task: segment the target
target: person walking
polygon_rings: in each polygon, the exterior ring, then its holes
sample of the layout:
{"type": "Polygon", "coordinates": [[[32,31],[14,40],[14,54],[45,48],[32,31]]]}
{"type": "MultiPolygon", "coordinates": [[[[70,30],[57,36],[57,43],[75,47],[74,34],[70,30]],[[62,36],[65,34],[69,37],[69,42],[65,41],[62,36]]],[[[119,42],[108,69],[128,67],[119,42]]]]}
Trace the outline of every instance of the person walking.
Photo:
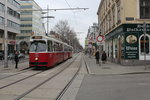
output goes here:
{"type": "Polygon", "coordinates": [[[15,66],[16,70],[18,68],[18,64],[19,60],[18,53],[19,52],[15,51],[15,58],[14,59],[16,64],[15,66]]]}
{"type": "Polygon", "coordinates": [[[96,64],[99,64],[100,54],[98,50],[97,50],[95,54],[96,64]]]}
{"type": "Polygon", "coordinates": [[[107,57],[106,53],[104,52],[106,51],[103,51],[101,59],[103,63],[104,64],[105,64],[107,57]]]}

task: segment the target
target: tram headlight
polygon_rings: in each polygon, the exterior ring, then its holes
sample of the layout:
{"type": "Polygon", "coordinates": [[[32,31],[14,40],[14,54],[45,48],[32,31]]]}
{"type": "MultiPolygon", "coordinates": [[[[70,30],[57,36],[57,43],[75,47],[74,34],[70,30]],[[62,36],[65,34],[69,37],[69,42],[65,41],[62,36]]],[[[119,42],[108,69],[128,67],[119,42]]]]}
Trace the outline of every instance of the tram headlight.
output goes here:
{"type": "Polygon", "coordinates": [[[38,61],[38,58],[36,56],[35,61],[38,61]]]}

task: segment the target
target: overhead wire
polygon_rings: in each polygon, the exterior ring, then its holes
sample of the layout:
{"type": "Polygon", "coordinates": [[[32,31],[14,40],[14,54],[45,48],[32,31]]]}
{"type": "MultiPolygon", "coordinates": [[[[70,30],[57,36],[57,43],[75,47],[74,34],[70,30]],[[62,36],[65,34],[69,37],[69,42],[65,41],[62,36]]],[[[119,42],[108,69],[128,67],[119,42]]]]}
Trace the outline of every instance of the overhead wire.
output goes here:
{"type": "MultiPolygon", "coordinates": [[[[74,11],[73,14],[75,19],[75,23],[77,26],[77,21],[76,16],[74,11]]],[[[65,0],[65,1],[70,8],[72,8],[68,2],[67,0],[65,0]]]]}

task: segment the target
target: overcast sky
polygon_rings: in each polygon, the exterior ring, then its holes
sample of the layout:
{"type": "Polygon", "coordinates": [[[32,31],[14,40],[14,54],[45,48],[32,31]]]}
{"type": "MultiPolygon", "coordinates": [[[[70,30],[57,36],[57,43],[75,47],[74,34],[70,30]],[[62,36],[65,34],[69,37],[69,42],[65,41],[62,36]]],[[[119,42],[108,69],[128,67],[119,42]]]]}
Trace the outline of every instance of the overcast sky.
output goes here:
{"type": "Polygon", "coordinates": [[[83,8],[89,8],[89,9],[84,11],[84,10],[67,11],[50,11],[49,15],[55,17],[55,19],[50,19],[50,24],[49,22],[50,27],[50,31],[52,27],[53,28],[56,23],[60,20],[67,20],[70,26],[70,27],[74,29],[74,31],[78,33],[77,35],[79,39],[81,45],[84,46],[84,41],[88,31],[89,26],[93,26],[92,25],[95,21],[97,24],[97,13],[98,7],[100,3],[101,0],[34,0],[42,9],[46,9],[48,4],[49,8],[49,9],[53,9],[68,8],[78,8],[76,7],[83,8]]]}

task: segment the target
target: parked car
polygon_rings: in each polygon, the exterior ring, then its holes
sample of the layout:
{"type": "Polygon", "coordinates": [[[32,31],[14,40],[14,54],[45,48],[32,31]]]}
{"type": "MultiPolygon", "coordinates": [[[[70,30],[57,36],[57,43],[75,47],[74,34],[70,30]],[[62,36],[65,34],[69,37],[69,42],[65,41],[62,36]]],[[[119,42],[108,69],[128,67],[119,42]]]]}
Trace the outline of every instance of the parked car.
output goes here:
{"type": "Polygon", "coordinates": [[[8,59],[10,60],[15,58],[15,54],[11,53],[8,55],[8,59]]]}
{"type": "Polygon", "coordinates": [[[1,51],[0,53],[0,60],[3,60],[4,59],[4,55],[1,51]]]}
{"type": "Polygon", "coordinates": [[[25,55],[22,53],[21,53],[17,56],[20,58],[25,58],[25,55]]]}

